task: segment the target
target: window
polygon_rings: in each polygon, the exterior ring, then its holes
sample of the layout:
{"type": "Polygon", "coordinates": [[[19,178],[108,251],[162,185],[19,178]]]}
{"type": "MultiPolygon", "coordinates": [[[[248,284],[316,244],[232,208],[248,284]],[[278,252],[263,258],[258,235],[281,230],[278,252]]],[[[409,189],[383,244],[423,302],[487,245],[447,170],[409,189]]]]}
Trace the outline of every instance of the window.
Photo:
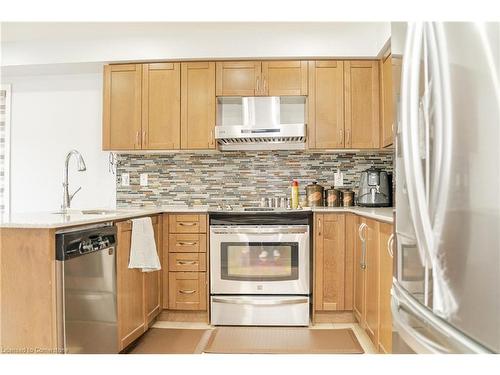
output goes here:
{"type": "Polygon", "coordinates": [[[10,181],[9,177],[10,161],[10,114],[11,92],[10,85],[1,85],[0,88],[0,215],[4,213],[9,213],[10,209],[10,181]]]}

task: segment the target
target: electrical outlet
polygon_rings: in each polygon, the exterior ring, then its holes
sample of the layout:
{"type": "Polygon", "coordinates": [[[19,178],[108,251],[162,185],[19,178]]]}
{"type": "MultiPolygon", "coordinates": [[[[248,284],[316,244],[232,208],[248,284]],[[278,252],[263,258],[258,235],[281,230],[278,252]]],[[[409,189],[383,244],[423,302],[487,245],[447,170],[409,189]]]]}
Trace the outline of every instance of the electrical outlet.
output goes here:
{"type": "Polygon", "coordinates": [[[343,177],[343,173],[339,171],[339,172],[334,173],[334,186],[337,187],[343,187],[344,185],[343,177]]]}
{"type": "Polygon", "coordinates": [[[121,176],[121,186],[130,186],[130,177],[129,173],[122,173],[121,176]]]}
{"type": "Polygon", "coordinates": [[[141,173],[140,176],[140,186],[148,186],[148,174],[146,173],[141,173]]]}

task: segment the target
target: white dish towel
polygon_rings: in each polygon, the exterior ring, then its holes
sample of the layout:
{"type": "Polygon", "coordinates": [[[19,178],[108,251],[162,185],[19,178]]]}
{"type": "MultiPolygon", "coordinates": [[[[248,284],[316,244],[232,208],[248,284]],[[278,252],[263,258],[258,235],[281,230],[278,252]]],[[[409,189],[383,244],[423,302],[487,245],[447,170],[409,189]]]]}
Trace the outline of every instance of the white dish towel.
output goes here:
{"type": "Polygon", "coordinates": [[[156,250],[156,246],[151,218],[149,217],[143,217],[145,218],[132,219],[132,227],[131,244],[128,268],[142,268],[142,272],[153,272],[161,269],[160,261],[156,250]]]}

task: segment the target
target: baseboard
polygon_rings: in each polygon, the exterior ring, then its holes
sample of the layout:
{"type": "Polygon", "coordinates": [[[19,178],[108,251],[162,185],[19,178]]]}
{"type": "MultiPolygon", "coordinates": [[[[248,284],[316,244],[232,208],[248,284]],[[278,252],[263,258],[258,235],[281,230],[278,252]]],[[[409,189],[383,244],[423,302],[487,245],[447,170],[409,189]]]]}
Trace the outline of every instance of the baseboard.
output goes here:
{"type": "Polygon", "coordinates": [[[356,320],[352,311],[315,311],[315,315],[313,324],[322,323],[355,323],[356,320]]]}
{"type": "Polygon", "coordinates": [[[182,322],[197,322],[208,323],[208,312],[204,311],[196,311],[174,310],[163,310],[158,316],[156,320],[159,321],[182,322]]]}

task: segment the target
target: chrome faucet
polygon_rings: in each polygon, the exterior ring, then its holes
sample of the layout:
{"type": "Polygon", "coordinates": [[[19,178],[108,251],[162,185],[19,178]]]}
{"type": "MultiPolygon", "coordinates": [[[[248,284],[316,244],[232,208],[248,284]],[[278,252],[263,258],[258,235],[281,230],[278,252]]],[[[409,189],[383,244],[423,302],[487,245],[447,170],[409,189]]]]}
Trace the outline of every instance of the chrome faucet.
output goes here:
{"type": "Polygon", "coordinates": [[[65,164],[63,186],[63,201],[60,209],[64,212],[71,207],[71,201],[77,192],[81,190],[80,186],[74,193],[70,194],[69,193],[68,173],[69,161],[73,155],[77,157],[78,169],[81,172],[86,170],[86,166],[83,158],[81,154],[76,150],[71,150],[67,155],[65,160],[65,164]]]}

